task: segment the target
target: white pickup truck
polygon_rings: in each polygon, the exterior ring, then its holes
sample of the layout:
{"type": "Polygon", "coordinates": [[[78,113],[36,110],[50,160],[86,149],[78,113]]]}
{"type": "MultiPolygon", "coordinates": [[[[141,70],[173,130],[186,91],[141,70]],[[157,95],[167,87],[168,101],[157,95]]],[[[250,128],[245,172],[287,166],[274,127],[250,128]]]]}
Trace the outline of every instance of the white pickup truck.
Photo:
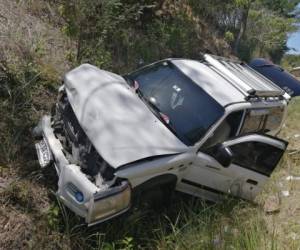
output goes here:
{"type": "Polygon", "coordinates": [[[44,116],[34,130],[34,134],[37,140],[36,149],[41,166],[55,166],[59,178],[57,196],[75,213],[85,218],[89,226],[114,217],[129,209],[134,198],[155,191],[166,194],[176,190],[210,200],[216,201],[226,194],[249,200],[253,200],[271,175],[286,149],[288,143],[275,137],[282,127],[290,97],[285,91],[244,63],[237,61],[205,54],[202,60],[176,59],[167,59],[151,64],[125,76],[120,76],[88,64],[84,64],[67,73],[60,89],[56,106],[51,116],[44,116]]]}

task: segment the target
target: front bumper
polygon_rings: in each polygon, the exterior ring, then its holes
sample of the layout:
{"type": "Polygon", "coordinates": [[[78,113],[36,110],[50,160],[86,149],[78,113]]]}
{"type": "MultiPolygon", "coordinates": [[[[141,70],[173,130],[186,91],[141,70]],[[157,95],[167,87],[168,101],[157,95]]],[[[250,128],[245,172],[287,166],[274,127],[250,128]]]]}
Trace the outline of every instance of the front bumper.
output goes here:
{"type": "Polygon", "coordinates": [[[123,213],[129,209],[131,197],[131,189],[129,184],[127,181],[123,181],[117,186],[111,187],[105,185],[98,187],[88,179],[86,175],[81,170],[79,166],[72,164],[70,164],[63,152],[63,147],[60,141],[55,135],[52,127],[51,126],[51,120],[50,116],[44,116],[39,123],[37,127],[35,127],[33,132],[35,136],[43,137],[47,144],[52,156],[59,178],[57,195],[67,207],[80,216],[85,218],[86,223],[90,226],[104,221],[123,213]]]}

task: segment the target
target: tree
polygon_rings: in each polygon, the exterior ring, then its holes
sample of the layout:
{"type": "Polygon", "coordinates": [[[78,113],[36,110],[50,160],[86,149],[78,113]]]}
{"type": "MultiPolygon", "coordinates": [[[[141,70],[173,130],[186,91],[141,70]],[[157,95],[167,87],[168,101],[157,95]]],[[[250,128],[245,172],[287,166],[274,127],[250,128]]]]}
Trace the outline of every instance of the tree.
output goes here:
{"type": "Polygon", "coordinates": [[[235,0],[235,3],[238,9],[239,7],[241,12],[240,16],[238,33],[234,44],[234,51],[237,56],[238,52],[238,51],[242,37],[243,37],[246,31],[249,13],[251,6],[251,5],[253,1],[251,0],[235,0]]]}
{"type": "Polygon", "coordinates": [[[251,54],[258,56],[268,57],[277,62],[279,62],[284,53],[287,49],[286,44],[287,38],[287,34],[295,30],[295,27],[293,26],[294,18],[287,18],[277,15],[274,12],[260,7],[262,6],[258,5],[250,11],[248,25],[252,28],[248,30],[246,36],[243,42],[249,45],[250,48],[252,44],[253,49],[251,54]]]}
{"type": "Polygon", "coordinates": [[[260,0],[262,6],[277,13],[281,16],[290,17],[294,14],[292,13],[299,2],[299,0],[260,0]]]}
{"type": "Polygon", "coordinates": [[[116,0],[61,0],[60,12],[65,21],[65,25],[64,30],[66,34],[76,41],[77,46],[76,57],[76,62],[80,63],[84,61],[88,61],[98,66],[107,68],[111,68],[112,52],[116,53],[120,51],[119,48],[122,45],[123,41],[129,41],[128,37],[131,33],[130,30],[136,25],[138,25],[144,4],[135,3],[131,4],[127,4],[126,1],[116,0]]]}
{"type": "Polygon", "coordinates": [[[198,58],[200,51],[209,51],[223,55],[233,52],[244,60],[248,60],[254,55],[271,57],[279,61],[286,49],[285,44],[288,32],[293,31],[293,23],[296,17],[291,11],[296,5],[297,0],[214,0],[210,1],[202,0],[143,0],[139,1],[133,0],[59,0],[61,4],[60,12],[66,23],[64,30],[76,43],[75,64],[88,61],[100,67],[120,71],[126,70],[135,66],[134,64],[142,58],[147,62],[170,56],[198,58]],[[227,47],[226,42],[230,43],[231,49],[227,47]]]}

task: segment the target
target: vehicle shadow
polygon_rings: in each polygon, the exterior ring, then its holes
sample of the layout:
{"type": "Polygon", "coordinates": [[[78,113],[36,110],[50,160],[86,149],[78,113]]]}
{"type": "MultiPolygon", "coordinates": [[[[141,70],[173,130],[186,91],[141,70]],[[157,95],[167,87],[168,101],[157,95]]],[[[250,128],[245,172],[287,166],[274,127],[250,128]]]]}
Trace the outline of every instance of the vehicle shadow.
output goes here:
{"type": "Polygon", "coordinates": [[[209,225],[215,223],[219,218],[220,214],[229,216],[234,207],[240,204],[240,200],[231,198],[219,203],[215,203],[203,200],[183,193],[175,192],[169,204],[159,207],[154,208],[144,203],[138,205],[134,205],[129,211],[122,215],[97,225],[91,227],[81,224],[82,226],[74,225],[70,236],[75,248],[80,245],[84,244],[92,248],[99,248],[108,247],[108,249],[115,249],[126,248],[128,243],[135,249],[156,249],[159,244],[167,239],[175,240],[177,234],[183,231],[193,224],[201,222],[205,223],[205,227],[209,227],[209,225]]]}

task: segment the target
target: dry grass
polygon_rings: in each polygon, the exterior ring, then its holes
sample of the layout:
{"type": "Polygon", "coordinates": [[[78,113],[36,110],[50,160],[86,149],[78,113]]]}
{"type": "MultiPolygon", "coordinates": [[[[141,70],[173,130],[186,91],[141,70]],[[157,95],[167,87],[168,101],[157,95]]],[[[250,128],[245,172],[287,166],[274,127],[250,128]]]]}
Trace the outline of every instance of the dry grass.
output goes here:
{"type": "Polygon", "coordinates": [[[280,208],[280,212],[273,214],[264,216],[268,230],[274,230],[276,236],[276,241],[279,249],[300,249],[300,202],[299,204],[300,196],[300,180],[288,180],[287,177],[292,176],[296,177],[300,175],[299,167],[300,165],[300,125],[299,121],[300,115],[300,98],[295,98],[290,104],[287,120],[280,136],[289,141],[289,146],[281,165],[273,175],[272,180],[267,186],[264,193],[260,196],[262,200],[266,200],[269,196],[274,195],[279,196],[280,208]],[[288,190],[288,196],[285,196],[283,192],[287,193],[288,190]]]}
{"type": "Polygon", "coordinates": [[[44,110],[49,110],[55,99],[56,88],[60,84],[62,75],[66,72],[69,67],[66,57],[66,53],[72,48],[72,44],[62,33],[59,29],[35,16],[28,12],[26,8],[30,2],[24,1],[20,1],[0,0],[0,94],[0,114],[1,118],[0,125],[0,164],[5,165],[12,164],[17,161],[22,155],[27,159],[31,152],[30,129],[44,110]]]}
{"type": "MultiPolygon", "coordinates": [[[[28,12],[28,4],[31,8],[42,1],[20,1],[17,4],[15,1],[5,0],[0,0],[0,25],[1,37],[0,35],[1,62],[5,61],[10,66],[17,69],[25,63],[35,64],[37,72],[42,75],[46,79],[57,81],[57,78],[63,75],[69,67],[66,60],[65,55],[71,47],[72,43],[64,36],[60,30],[49,23],[42,21],[39,17],[28,12]]],[[[43,11],[41,11],[39,15],[43,15],[43,11]]]]}

